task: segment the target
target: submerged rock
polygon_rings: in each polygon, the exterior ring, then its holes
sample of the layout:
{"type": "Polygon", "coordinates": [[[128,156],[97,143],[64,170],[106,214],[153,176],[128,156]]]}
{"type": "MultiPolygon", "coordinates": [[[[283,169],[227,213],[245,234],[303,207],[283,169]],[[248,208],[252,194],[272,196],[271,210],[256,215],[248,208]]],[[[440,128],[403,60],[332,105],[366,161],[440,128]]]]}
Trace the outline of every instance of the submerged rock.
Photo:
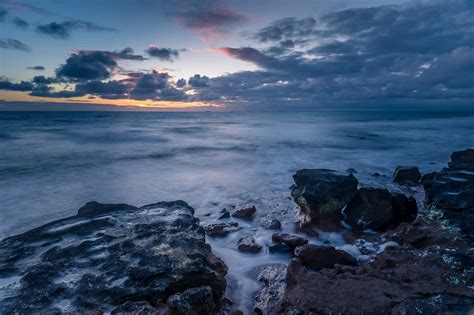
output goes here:
{"type": "Polygon", "coordinates": [[[308,240],[302,237],[285,233],[274,233],[272,236],[272,241],[278,243],[282,243],[287,245],[291,248],[293,249],[297,247],[297,246],[304,245],[308,243],[308,240]]]}
{"type": "Polygon", "coordinates": [[[409,185],[418,183],[421,177],[421,174],[418,168],[419,167],[411,166],[397,166],[394,173],[394,182],[409,185]]]}
{"type": "Polygon", "coordinates": [[[297,171],[293,177],[296,185],[293,189],[291,194],[296,203],[299,205],[308,222],[323,223],[329,221],[338,224],[341,218],[341,210],[354,195],[357,191],[358,181],[352,174],[347,175],[341,174],[335,171],[326,169],[303,169],[297,171]]]}
{"type": "Polygon", "coordinates": [[[252,253],[256,253],[260,251],[262,247],[262,246],[257,243],[256,242],[254,238],[250,236],[246,236],[244,237],[239,239],[237,246],[238,250],[242,252],[252,253]]]}
{"type": "Polygon", "coordinates": [[[408,198],[402,194],[391,194],[388,190],[379,188],[360,188],[348,204],[343,211],[346,220],[354,229],[367,229],[382,230],[388,227],[396,225],[402,222],[411,221],[416,217],[417,211],[416,201],[412,198],[408,198]]]}
{"type": "Polygon", "coordinates": [[[206,234],[213,237],[222,237],[232,232],[234,232],[240,229],[240,227],[237,222],[230,222],[226,223],[216,223],[205,225],[204,228],[206,234]]]}
{"type": "Polygon", "coordinates": [[[338,250],[331,246],[325,246],[310,244],[306,244],[295,249],[295,255],[300,259],[304,266],[314,269],[318,270],[324,268],[332,268],[335,264],[346,265],[357,265],[357,260],[352,256],[348,253],[342,250],[338,250]]]}
{"type": "Polygon", "coordinates": [[[80,209],[78,215],[50,223],[22,234],[5,239],[0,242],[0,281],[8,284],[2,288],[0,310],[1,314],[62,313],[121,313],[125,312],[166,313],[170,309],[185,309],[189,306],[199,314],[206,314],[217,310],[226,288],[225,264],[213,255],[205,241],[204,231],[199,225],[199,220],[193,216],[194,210],[183,201],[157,203],[139,208],[126,205],[117,205],[90,203],[80,209]]]}
{"type": "Polygon", "coordinates": [[[232,217],[244,219],[250,219],[256,211],[255,205],[250,207],[247,207],[241,208],[235,211],[231,214],[232,217]]]}

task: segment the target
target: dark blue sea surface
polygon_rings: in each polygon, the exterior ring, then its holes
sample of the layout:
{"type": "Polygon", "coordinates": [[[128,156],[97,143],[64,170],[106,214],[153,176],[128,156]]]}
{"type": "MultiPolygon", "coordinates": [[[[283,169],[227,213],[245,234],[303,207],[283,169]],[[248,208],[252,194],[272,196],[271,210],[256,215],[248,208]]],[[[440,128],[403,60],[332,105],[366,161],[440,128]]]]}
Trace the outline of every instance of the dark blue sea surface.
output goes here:
{"type": "Polygon", "coordinates": [[[157,201],[183,199],[196,208],[199,216],[228,206],[255,202],[263,213],[284,205],[288,206],[289,187],[292,183],[291,175],[299,168],[331,168],[343,171],[351,167],[358,171],[357,177],[369,182],[374,171],[390,176],[396,165],[418,165],[423,172],[436,170],[445,165],[452,151],[474,146],[474,112],[417,112],[327,111],[298,113],[284,112],[275,113],[217,112],[192,113],[134,112],[0,112],[0,188],[2,199],[0,210],[0,238],[21,232],[55,219],[74,214],[79,207],[89,200],[104,202],[123,202],[139,206],[157,201]]]}

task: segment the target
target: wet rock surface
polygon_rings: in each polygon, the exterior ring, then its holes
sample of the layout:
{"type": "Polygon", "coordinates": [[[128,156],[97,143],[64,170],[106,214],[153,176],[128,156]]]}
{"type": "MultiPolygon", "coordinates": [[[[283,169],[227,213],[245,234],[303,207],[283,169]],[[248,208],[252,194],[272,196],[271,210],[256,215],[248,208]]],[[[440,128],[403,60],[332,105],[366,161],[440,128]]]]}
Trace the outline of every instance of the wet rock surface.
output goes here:
{"type": "Polygon", "coordinates": [[[303,169],[297,171],[293,177],[296,185],[291,192],[293,198],[300,207],[308,222],[325,223],[329,222],[338,223],[341,218],[341,210],[356,193],[358,184],[358,180],[351,174],[347,175],[339,173],[335,171],[326,169],[303,169]]]}
{"type": "Polygon", "coordinates": [[[308,240],[302,237],[285,233],[274,233],[272,236],[272,241],[276,243],[282,243],[287,245],[291,248],[293,249],[297,247],[298,246],[304,245],[308,243],[308,240]]]}
{"type": "Polygon", "coordinates": [[[238,250],[242,252],[252,253],[256,253],[260,251],[263,247],[257,243],[253,237],[249,236],[245,236],[245,237],[239,239],[237,246],[238,250]]]}
{"type": "Polygon", "coordinates": [[[262,219],[260,223],[260,226],[266,229],[280,229],[281,227],[281,222],[276,218],[268,217],[266,217],[262,219]]]}
{"type": "Polygon", "coordinates": [[[8,284],[2,288],[0,314],[23,314],[40,313],[45,314],[78,313],[87,314],[108,312],[114,314],[126,312],[161,313],[173,310],[184,311],[192,309],[198,314],[207,314],[217,311],[226,287],[225,273],[226,268],[222,261],[214,256],[205,242],[205,234],[191,207],[182,201],[156,203],[139,208],[121,204],[102,204],[94,202],[89,203],[79,210],[78,215],[50,223],[22,234],[5,239],[0,242],[0,279],[8,284]]]}
{"type": "Polygon", "coordinates": [[[417,208],[416,201],[412,198],[408,198],[403,194],[391,194],[387,189],[375,188],[360,188],[347,205],[343,211],[346,220],[354,229],[367,229],[382,230],[388,227],[397,225],[402,222],[413,221],[417,214],[417,208]]]}
{"type": "Polygon", "coordinates": [[[310,244],[306,244],[295,249],[295,255],[298,257],[305,267],[307,267],[318,270],[325,268],[332,268],[335,264],[346,265],[357,265],[357,260],[352,256],[348,253],[342,250],[338,250],[331,246],[326,246],[310,244]]]}
{"type": "Polygon", "coordinates": [[[205,225],[204,228],[206,234],[213,237],[221,237],[225,236],[230,233],[239,230],[240,228],[237,222],[230,222],[226,223],[216,223],[205,225]]]}
{"type": "Polygon", "coordinates": [[[417,166],[397,166],[394,173],[393,178],[394,176],[394,182],[407,185],[414,185],[419,182],[420,178],[421,178],[421,174],[417,166]]]}
{"type": "Polygon", "coordinates": [[[277,308],[278,304],[283,296],[286,286],[286,266],[282,265],[271,265],[263,268],[258,275],[258,281],[263,282],[264,288],[258,292],[255,298],[254,311],[258,314],[275,314],[271,313],[277,308]]]}
{"type": "Polygon", "coordinates": [[[255,206],[249,206],[251,207],[247,207],[241,208],[235,211],[231,214],[232,217],[244,219],[250,219],[255,214],[256,210],[255,206]]]}

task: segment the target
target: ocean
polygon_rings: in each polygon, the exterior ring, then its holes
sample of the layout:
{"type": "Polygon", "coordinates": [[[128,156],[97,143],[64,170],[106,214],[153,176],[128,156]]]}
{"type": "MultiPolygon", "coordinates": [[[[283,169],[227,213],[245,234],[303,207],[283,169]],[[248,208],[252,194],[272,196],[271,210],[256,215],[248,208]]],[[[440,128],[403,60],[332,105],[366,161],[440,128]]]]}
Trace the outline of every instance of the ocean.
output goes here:
{"type": "MultiPolygon", "coordinates": [[[[257,205],[257,216],[252,223],[242,222],[243,227],[257,234],[257,241],[264,243],[272,234],[257,228],[259,218],[271,212],[290,216],[284,223],[284,229],[293,223],[295,204],[289,199],[292,176],[296,170],[304,168],[329,168],[344,172],[349,168],[355,169],[357,177],[361,183],[398,189],[392,184],[391,176],[396,165],[417,165],[423,173],[441,169],[448,162],[451,152],[474,147],[474,112],[404,111],[323,111],[319,112],[65,112],[0,112],[0,190],[2,199],[0,209],[0,238],[20,233],[53,220],[72,215],[86,202],[93,200],[105,203],[126,203],[139,206],[165,200],[183,199],[196,209],[196,214],[203,222],[214,222],[220,211],[250,204],[257,205]],[[375,172],[381,173],[381,177],[371,176],[375,172]]],[[[229,277],[230,295],[243,310],[251,308],[251,295],[259,288],[253,273],[256,266],[268,263],[287,263],[289,258],[278,255],[270,255],[267,250],[257,255],[238,253],[235,248],[238,237],[238,233],[223,239],[209,239],[215,251],[230,266],[229,277]]],[[[330,244],[343,245],[336,235],[327,235],[330,244]]]]}

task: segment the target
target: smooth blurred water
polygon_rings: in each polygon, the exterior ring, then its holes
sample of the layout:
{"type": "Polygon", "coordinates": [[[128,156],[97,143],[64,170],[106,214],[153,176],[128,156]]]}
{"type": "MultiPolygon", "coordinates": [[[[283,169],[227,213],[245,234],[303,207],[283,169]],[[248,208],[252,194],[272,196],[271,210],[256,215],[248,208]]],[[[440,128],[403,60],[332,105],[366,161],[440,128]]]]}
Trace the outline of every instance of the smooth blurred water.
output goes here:
{"type": "Polygon", "coordinates": [[[183,199],[196,208],[199,215],[214,212],[228,206],[254,202],[260,206],[260,213],[273,210],[280,205],[288,205],[289,187],[292,183],[291,175],[299,168],[332,168],[343,171],[350,167],[355,168],[359,179],[370,181],[370,173],[377,171],[390,176],[396,165],[417,165],[425,172],[438,169],[446,164],[452,151],[474,146],[474,112],[355,112],[339,112],[277,113],[184,113],[76,112],[0,112],[0,190],[2,199],[0,209],[0,238],[19,233],[52,220],[72,214],[87,201],[122,202],[139,206],[157,201],[183,199]]]}

